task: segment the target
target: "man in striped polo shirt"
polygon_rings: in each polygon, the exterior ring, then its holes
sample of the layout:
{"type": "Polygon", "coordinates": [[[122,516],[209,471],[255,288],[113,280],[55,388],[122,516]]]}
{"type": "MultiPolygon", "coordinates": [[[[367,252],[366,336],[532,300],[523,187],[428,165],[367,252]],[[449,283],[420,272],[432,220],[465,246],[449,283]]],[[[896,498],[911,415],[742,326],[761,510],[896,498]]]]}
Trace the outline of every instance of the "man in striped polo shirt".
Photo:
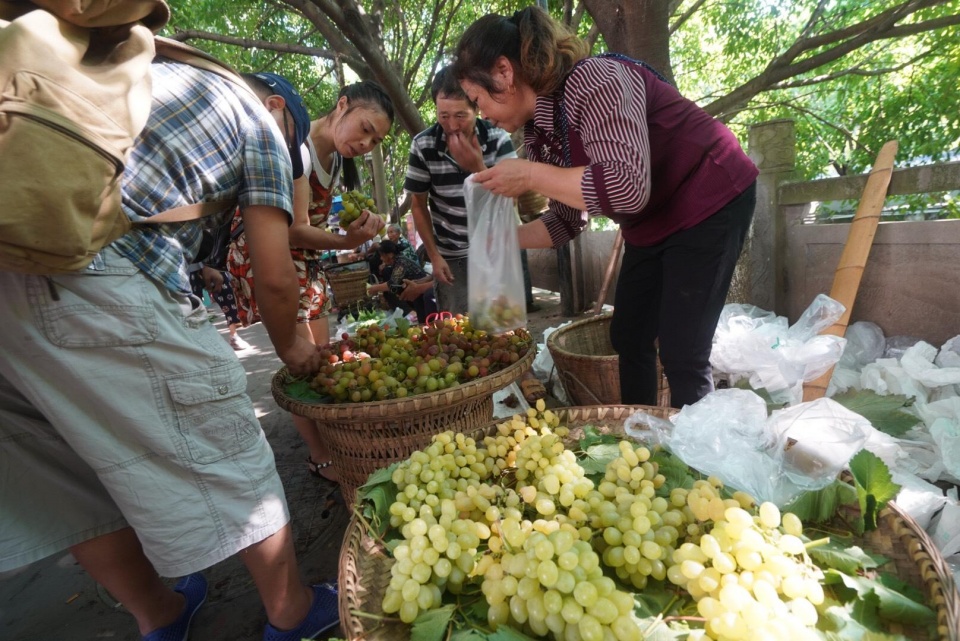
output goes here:
{"type": "MultiPolygon", "coordinates": [[[[446,66],[436,74],[431,87],[432,95],[437,111],[437,123],[415,136],[412,142],[404,188],[411,194],[413,218],[433,268],[434,284],[438,309],[455,313],[468,313],[467,259],[468,249],[468,229],[463,187],[464,182],[469,175],[492,166],[501,159],[517,157],[508,133],[479,118],[477,105],[469,101],[446,66]]],[[[418,291],[404,293],[416,297],[431,284],[409,285],[418,291]]]]}

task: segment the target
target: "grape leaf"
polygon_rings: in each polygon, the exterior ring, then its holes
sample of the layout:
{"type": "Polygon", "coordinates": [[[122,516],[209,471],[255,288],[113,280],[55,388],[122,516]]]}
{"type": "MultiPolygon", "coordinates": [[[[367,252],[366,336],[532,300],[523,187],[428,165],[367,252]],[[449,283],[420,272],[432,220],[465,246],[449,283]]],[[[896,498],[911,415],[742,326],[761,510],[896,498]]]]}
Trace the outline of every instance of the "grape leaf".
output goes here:
{"type": "Polygon", "coordinates": [[[917,418],[902,409],[912,405],[912,398],[902,395],[893,394],[884,396],[879,395],[871,390],[853,390],[836,395],[831,398],[845,407],[869,420],[873,427],[882,432],[895,437],[901,437],[921,421],[917,418]]]}
{"type": "Polygon", "coordinates": [[[694,478],[688,465],[677,457],[664,450],[660,450],[654,454],[650,459],[657,464],[659,473],[664,475],[666,482],[658,489],[657,494],[660,496],[668,496],[671,491],[676,488],[681,488],[692,489],[694,478]]]}
{"type": "Polygon", "coordinates": [[[473,628],[466,628],[454,631],[450,637],[451,641],[488,641],[489,637],[485,633],[473,628]]]}
{"type": "Polygon", "coordinates": [[[820,523],[828,521],[833,518],[840,504],[854,503],[858,500],[855,488],[841,481],[837,481],[820,490],[804,492],[792,500],[783,507],[783,511],[795,513],[803,522],[820,523]]]}
{"type": "Polygon", "coordinates": [[[410,641],[440,641],[445,638],[448,626],[455,610],[455,605],[442,606],[444,607],[428,610],[420,613],[414,621],[411,628],[410,641]]]}
{"type": "Polygon", "coordinates": [[[867,450],[861,450],[851,459],[849,467],[855,481],[864,529],[871,530],[876,528],[876,520],[878,512],[891,500],[896,496],[900,489],[899,485],[893,482],[888,468],[880,458],[867,450]]]}
{"type": "Polygon", "coordinates": [[[808,550],[809,555],[821,564],[847,574],[856,574],[858,570],[876,568],[885,563],[889,560],[879,555],[871,555],[858,546],[847,546],[841,545],[832,540],[827,544],[814,547],[808,550]]]}
{"type": "Polygon", "coordinates": [[[391,479],[394,470],[400,463],[394,463],[388,467],[379,469],[372,473],[364,484],[357,489],[357,501],[364,506],[364,516],[381,536],[389,524],[389,507],[396,501],[397,489],[391,479]]]}
{"type": "Polygon", "coordinates": [[[925,599],[925,595],[915,587],[903,581],[898,577],[888,572],[883,572],[875,578],[886,587],[901,593],[915,601],[922,603],[925,599]]]}
{"type": "Polygon", "coordinates": [[[534,641],[532,638],[514,629],[507,625],[500,625],[494,633],[488,635],[488,641],[534,641]]]}
{"type": "Polygon", "coordinates": [[[588,425],[583,428],[583,435],[580,440],[579,447],[582,451],[585,451],[593,445],[615,443],[621,439],[609,434],[601,434],[593,425],[588,425]]]}
{"type": "Polygon", "coordinates": [[[601,443],[587,448],[584,452],[584,458],[578,462],[587,474],[603,473],[609,463],[621,455],[618,445],[611,443],[601,443]]]}
{"type": "Polygon", "coordinates": [[[846,604],[825,605],[817,626],[829,641],[907,641],[907,637],[897,634],[891,634],[883,632],[883,624],[877,616],[878,597],[872,592],[862,598],[846,604]]]}
{"type": "Polygon", "coordinates": [[[825,575],[836,574],[845,586],[856,591],[859,597],[863,598],[871,592],[879,598],[878,611],[880,616],[889,620],[909,624],[920,625],[932,622],[936,619],[936,614],[932,609],[885,585],[879,581],[862,577],[854,577],[832,570],[826,570],[825,575]]]}
{"type": "Polygon", "coordinates": [[[662,614],[665,616],[668,614],[665,610],[674,601],[675,595],[672,591],[665,590],[662,586],[658,590],[655,583],[651,582],[643,591],[639,591],[634,594],[634,612],[638,618],[645,619],[652,619],[657,617],[662,614]]]}
{"type": "Polygon", "coordinates": [[[301,402],[323,404],[331,402],[331,397],[320,394],[311,387],[308,380],[304,379],[294,379],[286,384],[284,391],[286,395],[293,399],[301,402]]]}

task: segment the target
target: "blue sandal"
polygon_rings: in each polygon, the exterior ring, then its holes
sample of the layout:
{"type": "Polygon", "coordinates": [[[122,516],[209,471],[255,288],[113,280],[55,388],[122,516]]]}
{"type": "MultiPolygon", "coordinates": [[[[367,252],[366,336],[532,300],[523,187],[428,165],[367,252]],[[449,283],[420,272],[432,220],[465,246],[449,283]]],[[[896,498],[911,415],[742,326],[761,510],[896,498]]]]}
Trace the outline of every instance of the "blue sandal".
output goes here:
{"type": "Polygon", "coordinates": [[[314,639],[321,634],[333,628],[339,624],[338,598],[336,586],[329,584],[313,585],[314,599],[306,618],[293,630],[282,631],[267,623],[264,632],[263,641],[300,641],[304,639],[314,639]]]}
{"type": "Polygon", "coordinates": [[[142,641],[187,641],[190,626],[193,617],[205,601],[207,594],[207,582],[201,573],[196,573],[182,578],[174,587],[174,591],[183,594],[186,601],[184,611],[176,621],[164,627],[153,631],[142,637],[142,641]]]}

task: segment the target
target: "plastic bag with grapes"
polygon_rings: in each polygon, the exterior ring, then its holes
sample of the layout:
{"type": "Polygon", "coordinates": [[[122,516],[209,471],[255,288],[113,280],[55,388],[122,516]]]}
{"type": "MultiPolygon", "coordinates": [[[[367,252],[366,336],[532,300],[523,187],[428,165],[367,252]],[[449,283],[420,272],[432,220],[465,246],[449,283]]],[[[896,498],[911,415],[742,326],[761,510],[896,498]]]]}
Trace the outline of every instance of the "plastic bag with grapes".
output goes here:
{"type": "Polygon", "coordinates": [[[521,259],[517,230],[519,219],[512,199],[495,194],[474,183],[471,175],[464,183],[464,194],[468,219],[468,309],[473,327],[494,333],[502,332],[525,326],[527,322],[521,259]]]}

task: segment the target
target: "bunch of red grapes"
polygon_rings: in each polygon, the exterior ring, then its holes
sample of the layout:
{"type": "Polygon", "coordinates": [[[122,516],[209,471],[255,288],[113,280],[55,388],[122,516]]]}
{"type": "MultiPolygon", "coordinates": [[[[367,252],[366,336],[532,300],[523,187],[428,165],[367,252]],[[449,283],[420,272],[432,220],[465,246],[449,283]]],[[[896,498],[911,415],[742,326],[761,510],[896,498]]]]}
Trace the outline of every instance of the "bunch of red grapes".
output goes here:
{"type": "Polygon", "coordinates": [[[532,337],[524,328],[501,334],[492,334],[472,327],[468,318],[458,315],[454,318],[436,320],[427,325],[411,327],[401,334],[398,330],[387,330],[375,325],[358,329],[355,335],[344,334],[341,341],[319,348],[325,363],[312,379],[311,388],[339,403],[362,402],[401,398],[450,388],[503,369],[520,360],[533,346],[532,337]]]}

